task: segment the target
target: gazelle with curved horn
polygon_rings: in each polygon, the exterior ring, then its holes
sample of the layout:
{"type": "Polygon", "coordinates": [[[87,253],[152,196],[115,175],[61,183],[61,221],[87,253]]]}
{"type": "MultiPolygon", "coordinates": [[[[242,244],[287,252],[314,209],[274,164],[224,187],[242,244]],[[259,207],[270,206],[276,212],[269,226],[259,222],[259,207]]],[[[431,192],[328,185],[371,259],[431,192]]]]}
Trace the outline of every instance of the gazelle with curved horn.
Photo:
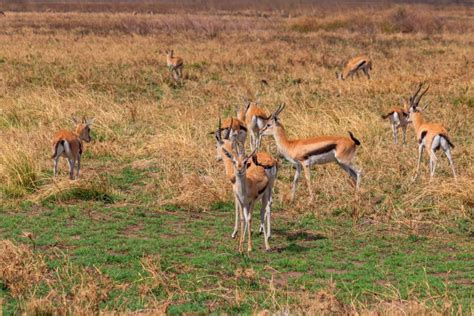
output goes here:
{"type": "Polygon", "coordinates": [[[398,142],[398,129],[401,128],[403,137],[403,144],[407,143],[406,142],[406,134],[407,128],[409,124],[408,116],[409,116],[408,102],[402,98],[401,100],[403,107],[395,107],[391,108],[389,112],[385,115],[381,115],[382,119],[389,119],[391,125],[394,143],[397,144],[398,142]]]}
{"type": "Polygon", "coordinates": [[[259,147],[261,138],[260,135],[260,130],[265,126],[267,121],[269,117],[264,110],[257,106],[257,102],[252,102],[248,100],[245,100],[245,106],[243,111],[241,110],[238,111],[237,116],[239,119],[244,120],[250,134],[250,145],[252,150],[259,147]]]}
{"type": "Polygon", "coordinates": [[[311,186],[310,171],[313,164],[323,164],[331,162],[335,162],[345,171],[346,171],[355,183],[356,188],[360,186],[361,171],[352,164],[356,151],[356,146],[361,144],[350,131],[349,133],[350,137],[336,136],[322,136],[303,139],[296,139],[292,140],[288,139],[284,128],[279,119],[279,115],[285,106],[281,104],[277,110],[273,113],[262,131],[263,135],[272,135],[274,138],[279,151],[282,155],[296,167],[296,171],[293,182],[292,189],[291,201],[293,201],[295,196],[297,184],[299,180],[302,168],[304,171],[311,201],[313,200],[313,194],[311,186]]]}
{"type": "MultiPolygon", "coordinates": [[[[277,175],[277,161],[266,153],[261,152],[251,155],[247,168],[251,171],[247,175],[251,178],[251,183],[255,183],[255,174],[261,174],[262,169],[267,180],[267,183],[264,191],[261,189],[258,190],[259,196],[262,200],[262,204],[260,212],[260,233],[266,234],[266,247],[268,250],[268,240],[271,235],[271,210],[273,186],[277,175]]],[[[221,136],[221,129],[219,128],[215,134],[216,140],[217,160],[222,160],[224,164],[227,177],[235,187],[237,181],[236,172],[234,168],[233,159],[229,157],[226,153],[236,152],[239,154],[243,153],[243,146],[238,147],[238,143],[227,140],[223,140],[221,136]]],[[[238,230],[239,217],[242,222],[247,218],[244,215],[241,200],[235,193],[235,223],[234,230],[232,234],[232,238],[236,237],[238,230]]],[[[241,234],[246,233],[242,229],[241,234]]]]}
{"type": "Polygon", "coordinates": [[[436,123],[429,123],[425,122],[422,113],[428,105],[427,102],[424,107],[419,107],[419,102],[429,89],[429,85],[423,92],[420,93],[424,83],[420,83],[414,95],[410,97],[409,121],[412,122],[417,136],[418,144],[418,160],[415,174],[413,178],[413,182],[417,178],[424,148],[426,147],[429,152],[430,162],[429,161],[430,173],[430,179],[434,176],[436,167],[437,159],[435,152],[441,148],[444,152],[449,162],[454,178],[456,178],[456,174],[452,157],[451,150],[454,146],[449,137],[446,129],[442,124],[436,123]]]}
{"type": "Polygon", "coordinates": [[[344,70],[340,73],[336,72],[336,77],[341,80],[343,80],[349,77],[353,78],[354,73],[358,75],[358,71],[363,71],[369,80],[371,78],[370,77],[369,71],[373,70],[372,69],[372,62],[370,58],[368,56],[362,55],[363,56],[358,56],[349,60],[345,65],[344,70]]]}
{"type": "Polygon", "coordinates": [[[83,152],[83,146],[82,141],[89,142],[92,140],[90,133],[90,127],[93,123],[93,119],[88,120],[84,118],[79,122],[73,117],[73,121],[76,125],[76,129],[74,133],[66,130],[60,130],[53,135],[53,153],[51,157],[54,161],[54,176],[56,176],[58,171],[58,159],[62,156],[68,159],[70,179],[73,180],[79,177],[81,160],[81,156],[83,152]],[[76,177],[74,177],[74,168],[77,162],[77,170],[76,177]]]}

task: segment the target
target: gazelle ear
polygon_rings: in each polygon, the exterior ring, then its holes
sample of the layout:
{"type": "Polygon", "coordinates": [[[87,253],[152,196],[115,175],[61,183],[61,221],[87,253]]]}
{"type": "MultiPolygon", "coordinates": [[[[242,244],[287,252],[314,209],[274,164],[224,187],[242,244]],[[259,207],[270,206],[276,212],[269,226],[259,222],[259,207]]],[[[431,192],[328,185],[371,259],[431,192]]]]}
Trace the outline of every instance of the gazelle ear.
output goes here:
{"type": "Polygon", "coordinates": [[[87,119],[86,118],[85,123],[87,126],[91,126],[93,123],[95,119],[96,118],[90,118],[92,119],[87,119]]]}

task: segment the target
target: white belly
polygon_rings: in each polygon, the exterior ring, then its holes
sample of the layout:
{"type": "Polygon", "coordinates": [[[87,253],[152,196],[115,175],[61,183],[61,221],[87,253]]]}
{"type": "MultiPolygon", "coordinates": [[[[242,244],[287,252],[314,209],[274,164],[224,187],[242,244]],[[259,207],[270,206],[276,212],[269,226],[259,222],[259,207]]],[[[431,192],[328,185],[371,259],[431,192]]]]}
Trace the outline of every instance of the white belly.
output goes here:
{"type": "Polygon", "coordinates": [[[333,150],[319,155],[310,156],[305,162],[305,164],[310,166],[314,164],[323,164],[332,162],[336,160],[335,157],[335,151],[333,150]]]}

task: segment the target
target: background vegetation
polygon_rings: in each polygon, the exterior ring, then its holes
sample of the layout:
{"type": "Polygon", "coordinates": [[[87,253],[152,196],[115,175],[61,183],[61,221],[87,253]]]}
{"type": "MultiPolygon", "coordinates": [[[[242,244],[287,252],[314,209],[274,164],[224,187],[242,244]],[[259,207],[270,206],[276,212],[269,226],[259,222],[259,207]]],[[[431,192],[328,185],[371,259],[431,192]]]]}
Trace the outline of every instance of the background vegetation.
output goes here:
{"type": "MultiPolygon", "coordinates": [[[[357,6],[301,3],[292,10],[278,1],[272,9],[259,1],[255,7],[210,7],[145,10],[146,5],[108,12],[112,6],[98,10],[85,6],[75,12],[12,12],[0,17],[0,301],[4,314],[81,313],[123,311],[142,313],[266,313],[271,312],[314,313],[472,313],[474,170],[472,162],[474,102],[472,90],[473,10],[468,6],[387,5],[357,6]],[[230,238],[233,222],[231,189],[214,157],[214,139],[208,134],[217,126],[217,118],[232,115],[245,97],[256,98],[269,113],[280,101],[288,104],[281,117],[291,137],[346,133],[349,129],[362,141],[356,162],[363,170],[362,190],[356,196],[346,176],[334,165],[314,167],[313,179],[317,200],[309,206],[305,185],[301,182],[294,205],[288,202],[293,167],[282,161],[275,192],[272,252],[264,253],[260,236],[254,235],[256,250],[248,256],[239,256],[236,242],[230,238]],[[379,117],[424,79],[431,83],[426,119],[445,123],[455,145],[454,158],[459,177],[455,182],[441,153],[436,178],[429,183],[426,156],[419,181],[411,183],[418,148],[411,128],[406,146],[392,144],[389,125],[379,117]],[[94,117],[93,142],[85,145],[81,180],[67,181],[65,160],[61,162],[61,175],[53,180],[50,137],[56,129],[73,129],[70,119],[72,115],[94,117]],[[333,73],[350,57],[363,53],[370,55],[374,60],[373,81],[360,78],[339,82],[333,73]],[[171,47],[186,60],[183,86],[173,84],[166,68],[164,50],[171,47]]],[[[264,139],[264,148],[277,156],[273,139],[264,139]]],[[[12,10],[28,9],[4,1],[4,8],[12,10]]],[[[45,5],[35,8],[44,11],[68,11],[45,5]]]]}

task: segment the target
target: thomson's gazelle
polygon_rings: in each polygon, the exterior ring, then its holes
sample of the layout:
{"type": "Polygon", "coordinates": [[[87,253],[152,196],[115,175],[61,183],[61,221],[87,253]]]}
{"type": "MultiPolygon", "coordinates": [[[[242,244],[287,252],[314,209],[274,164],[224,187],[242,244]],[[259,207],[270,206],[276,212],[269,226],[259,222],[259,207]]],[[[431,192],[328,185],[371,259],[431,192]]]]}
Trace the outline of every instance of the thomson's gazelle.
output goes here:
{"type": "Polygon", "coordinates": [[[371,59],[367,56],[359,56],[349,60],[346,64],[342,72],[340,73],[336,72],[336,77],[339,79],[343,80],[349,77],[353,77],[354,73],[358,75],[358,71],[362,70],[369,80],[370,76],[369,71],[372,70],[372,63],[371,59]]]}
{"type": "MultiPolygon", "coordinates": [[[[266,196],[270,196],[268,205],[262,203],[262,207],[260,213],[260,225],[259,232],[262,233],[265,228],[265,213],[267,218],[267,226],[266,226],[268,238],[271,236],[271,209],[273,188],[277,175],[277,161],[270,155],[264,152],[258,152],[252,157],[251,164],[263,168],[269,181],[266,191],[267,191],[266,196]]],[[[233,185],[236,181],[234,168],[231,160],[224,158],[223,151],[224,147],[229,153],[235,150],[238,146],[236,142],[222,138],[222,129],[220,128],[215,132],[216,142],[216,148],[217,154],[216,159],[224,162],[225,171],[228,178],[233,185]]],[[[240,204],[236,197],[235,204],[235,223],[232,238],[236,237],[238,230],[239,215],[242,210],[240,210],[240,204]]],[[[239,150],[243,150],[243,146],[241,146],[239,150]]]]}
{"type": "Polygon", "coordinates": [[[409,114],[408,103],[402,99],[403,107],[395,107],[391,108],[387,114],[380,116],[384,119],[390,118],[389,119],[392,128],[393,140],[396,145],[398,142],[398,129],[401,128],[403,136],[403,144],[407,143],[406,142],[406,133],[409,122],[408,118],[409,114]]]}
{"type": "Polygon", "coordinates": [[[284,105],[280,105],[277,110],[273,113],[262,131],[263,135],[273,135],[279,151],[282,155],[296,167],[296,171],[293,182],[291,200],[294,200],[297,184],[299,180],[302,168],[304,170],[311,200],[313,200],[313,193],[311,188],[310,169],[313,164],[323,164],[331,162],[336,162],[342,169],[348,173],[355,183],[357,189],[360,183],[361,174],[360,170],[352,165],[353,160],[356,152],[356,146],[361,144],[349,131],[350,138],[341,136],[323,136],[301,139],[289,140],[286,135],[283,125],[279,122],[279,114],[284,109],[284,105]]]}
{"type": "Polygon", "coordinates": [[[76,125],[76,129],[74,133],[66,130],[60,130],[53,135],[53,146],[52,144],[53,153],[51,157],[54,161],[54,176],[57,176],[58,166],[58,159],[62,156],[68,159],[70,179],[74,180],[74,167],[77,162],[77,169],[76,178],[79,178],[81,158],[83,150],[82,141],[89,142],[92,140],[90,134],[90,127],[94,119],[88,120],[84,118],[81,123],[74,119],[73,120],[76,125]]]}
{"type": "MultiPolygon", "coordinates": [[[[239,205],[241,226],[241,231],[239,245],[239,252],[242,252],[246,233],[248,239],[247,252],[252,251],[251,224],[252,211],[257,200],[262,199],[262,205],[265,209],[263,217],[264,221],[269,221],[269,217],[271,201],[271,191],[267,190],[270,183],[265,171],[262,167],[249,163],[256,153],[255,148],[250,155],[245,155],[243,151],[233,152],[228,151],[224,146],[222,149],[227,159],[229,159],[233,165],[235,176],[235,182],[233,185],[233,189],[236,201],[239,205]]],[[[263,232],[266,251],[270,249],[268,241],[268,232],[264,225],[263,232]]]]}
{"type": "Polygon", "coordinates": [[[250,133],[250,145],[252,150],[259,147],[261,138],[260,135],[260,130],[265,126],[268,119],[269,118],[265,111],[258,107],[256,103],[246,100],[244,110],[238,111],[237,116],[240,120],[244,121],[250,133]]]}
{"type": "Polygon", "coordinates": [[[418,88],[413,96],[410,97],[409,121],[413,123],[419,145],[418,150],[418,161],[413,181],[417,178],[421,161],[423,150],[426,146],[429,152],[430,158],[429,168],[430,166],[430,177],[432,178],[435,173],[437,158],[435,154],[436,151],[441,148],[444,152],[450,164],[454,178],[456,178],[456,174],[452,157],[451,150],[454,146],[449,137],[446,129],[442,124],[436,123],[426,123],[421,112],[428,106],[426,105],[422,108],[419,107],[419,103],[422,97],[428,90],[429,86],[420,94],[419,94],[423,85],[421,82],[418,88]]]}
{"type": "Polygon", "coordinates": [[[166,55],[167,65],[169,69],[172,74],[175,81],[179,81],[179,80],[182,76],[182,72],[184,64],[182,58],[177,56],[174,56],[174,51],[172,50],[167,50],[165,51],[166,55]]]}

